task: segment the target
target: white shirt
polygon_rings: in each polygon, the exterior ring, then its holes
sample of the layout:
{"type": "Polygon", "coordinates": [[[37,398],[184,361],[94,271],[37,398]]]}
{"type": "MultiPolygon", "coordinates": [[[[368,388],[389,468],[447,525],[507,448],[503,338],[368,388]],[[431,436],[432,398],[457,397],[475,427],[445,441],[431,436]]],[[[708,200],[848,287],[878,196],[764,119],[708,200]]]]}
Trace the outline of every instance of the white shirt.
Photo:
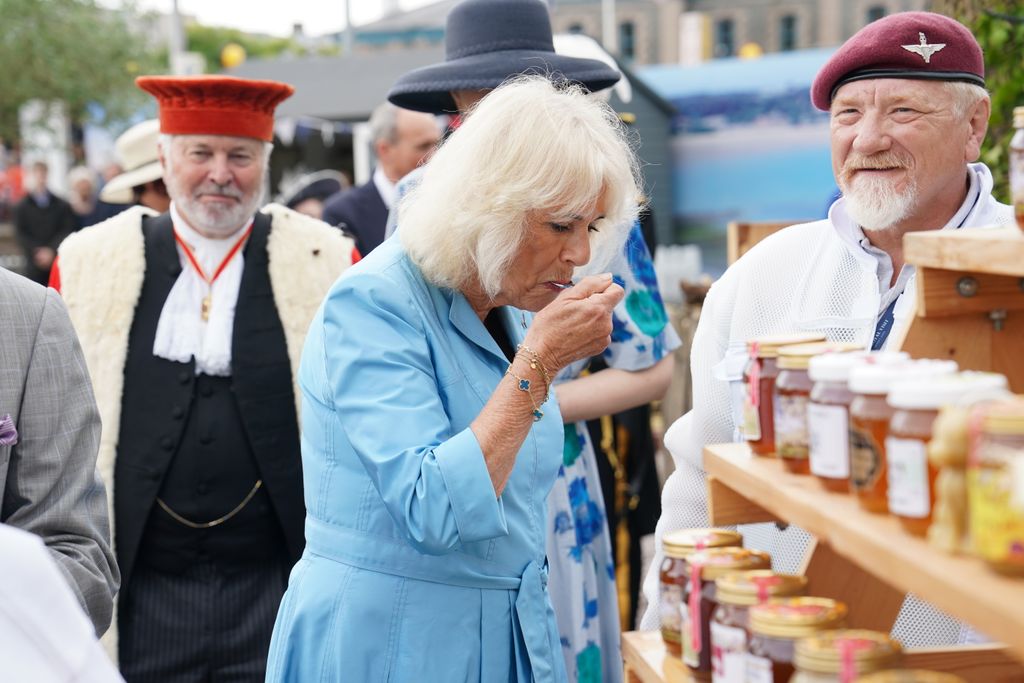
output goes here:
{"type": "Polygon", "coordinates": [[[0,523],[0,613],[0,677],[6,681],[30,681],[37,683],[106,683],[123,680],[99,644],[92,625],[74,596],[64,577],[39,537],[0,523]]]}
{"type": "MultiPolygon", "coordinates": [[[[194,357],[196,374],[202,373],[215,376],[231,376],[231,345],[234,315],[244,268],[243,250],[238,251],[211,286],[196,272],[181,245],[175,242],[182,270],[165,301],[158,324],[153,349],[155,356],[178,362],[187,363],[194,357]],[[210,295],[209,319],[205,322],[202,318],[203,299],[210,295]]],[[[211,278],[228,253],[251,224],[251,220],[226,239],[212,239],[202,236],[188,225],[172,203],[170,209],[174,229],[189,246],[206,275],[211,278]]]]}
{"type": "Polygon", "coordinates": [[[377,166],[372,176],[372,180],[386,207],[391,211],[398,197],[397,184],[389,180],[380,166],[377,166]]]}

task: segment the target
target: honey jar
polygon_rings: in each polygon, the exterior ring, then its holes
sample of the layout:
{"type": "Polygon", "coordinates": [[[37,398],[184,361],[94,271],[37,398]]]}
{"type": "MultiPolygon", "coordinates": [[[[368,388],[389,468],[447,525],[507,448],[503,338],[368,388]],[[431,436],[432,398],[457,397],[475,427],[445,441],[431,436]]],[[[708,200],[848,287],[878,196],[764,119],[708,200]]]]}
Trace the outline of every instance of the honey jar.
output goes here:
{"type": "Polygon", "coordinates": [[[805,576],[779,574],[766,570],[754,570],[728,574],[716,580],[715,593],[718,605],[713,614],[710,626],[712,677],[713,683],[745,683],[747,647],[749,636],[749,608],[754,605],[766,603],[770,598],[804,595],[808,581],[805,576]]]}
{"type": "Polygon", "coordinates": [[[794,658],[796,673],[789,683],[850,683],[861,674],[883,670],[898,664],[902,652],[900,644],[884,633],[866,630],[831,630],[797,641],[794,658]]]}
{"type": "Polygon", "coordinates": [[[795,644],[799,639],[815,635],[820,631],[841,628],[844,624],[848,608],[844,603],[830,599],[814,597],[774,598],[767,603],[750,607],[750,640],[747,661],[747,683],[788,683],[794,671],[795,644]]]}
{"type": "Polygon", "coordinates": [[[813,385],[808,372],[811,358],[820,354],[845,352],[861,349],[856,345],[821,342],[788,346],[779,349],[778,365],[779,370],[773,398],[774,404],[776,454],[791,473],[810,474],[809,448],[808,406],[813,385]]]}
{"type": "Polygon", "coordinates": [[[692,553],[686,559],[687,582],[684,597],[685,604],[682,611],[682,658],[693,677],[699,680],[710,680],[712,671],[711,662],[712,647],[710,632],[711,617],[718,605],[715,587],[716,580],[729,573],[746,570],[771,568],[771,557],[765,552],[732,547],[709,549],[692,553]]]}
{"type": "Polygon", "coordinates": [[[1024,575],[1024,395],[1010,399],[990,402],[977,407],[971,415],[967,479],[969,518],[969,531],[973,552],[983,559],[997,572],[1015,575],[1024,575]]]}
{"type": "Polygon", "coordinates": [[[880,356],[873,362],[860,364],[851,369],[848,385],[854,397],[850,407],[850,451],[851,472],[850,487],[862,508],[875,513],[888,512],[887,493],[887,469],[885,445],[893,410],[886,400],[891,385],[900,379],[918,377],[924,378],[955,373],[958,368],[956,362],[932,360],[902,361],[898,358],[880,356]]]}
{"type": "Polygon", "coordinates": [[[994,373],[963,372],[952,375],[935,377],[929,379],[903,379],[892,386],[887,400],[894,410],[886,440],[886,451],[888,482],[888,506],[891,513],[897,517],[905,530],[915,535],[925,536],[930,525],[938,468],[927,459],[927,446],[932,436],[934,423],[940,407],[946,405],[1005,392],[1007,384],[1005,376],[994,373]]]}
{"type": "Polygon", "coordinates": [[[742,545],[742,535],[733,530],[710,528],[698,528],[696,529],[683,529],[665,533],[662,540],[663,558],[660,570],[659,601],[659,612],[661,620],[661,633],[668,652],[678,657],[682,654],[681,640],[683,604],[687,578],[686,567],[686,558],[693,552],[707,548],[738,547],[742,545]]]}
{"type": "Polygon", "coordinates": [[[825,341],[824,335],[812,334],[788,334],[767,336],[754,339],[747,342],[749,358],[743,373],[744,385],[742,435],[756,455],[771,456],[775,451],[773,396],[775,382],[779,371],[777,365],[778,351],[782,346],[825,341]]]}

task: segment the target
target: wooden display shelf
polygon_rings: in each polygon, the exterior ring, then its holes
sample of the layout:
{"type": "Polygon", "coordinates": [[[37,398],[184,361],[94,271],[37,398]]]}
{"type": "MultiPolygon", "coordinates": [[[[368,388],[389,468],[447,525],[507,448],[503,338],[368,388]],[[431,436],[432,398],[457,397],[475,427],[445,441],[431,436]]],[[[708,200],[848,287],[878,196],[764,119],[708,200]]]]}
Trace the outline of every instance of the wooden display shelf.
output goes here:
{"type": "Polygon", "coordinates": [[[1024,232],[1014,227],[1005,228],[914,232],[906,234],[903,240],[905,261],[917,266],[947,270],[966,271],[1024,277],[1024,232]]]}
{"type": "MultiPolygon", "coordinates": [[[[709,508],[712,525],[726,525],[783,519],[808,531],[833,552],[871,576],[903,592],[912,592],[1003,643],[1016,658],[1024,661],[1024,581],[997,575],[977,559],[945,554],[931,547],[925,540],[905,533],[895,518],[863,511],[853,496],[827,492],[814,477],[789,474],[778,460],[753,456],[745,444],[709,445],[704,452],[704,463],[711,485],[709,508]],[[749,501],[748,510],[742,510],[741,500],[749,501]]],[[[844,595],[847,602],[872,601],[877,597],[873,590],[844,595]]]]}
{"type": "Polygon", "coordinates": [[[693,680],[688,674],[685,666],[680,659],[671,657],[667,653],[659,631],[626,632],[622,636],[622,651],[625,664],[624,683],[689,683],[693,680]]]}

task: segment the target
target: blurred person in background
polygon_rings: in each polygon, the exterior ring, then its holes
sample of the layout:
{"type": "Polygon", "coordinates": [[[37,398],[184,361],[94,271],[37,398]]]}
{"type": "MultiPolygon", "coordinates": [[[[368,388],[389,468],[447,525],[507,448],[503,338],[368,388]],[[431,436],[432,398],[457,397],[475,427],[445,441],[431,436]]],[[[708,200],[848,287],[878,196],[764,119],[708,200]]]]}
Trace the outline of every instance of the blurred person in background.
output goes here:
{"type": "Polygon", "coordinates": [[[328,198],[350,188],[348,180],[341,172],[327,169],[303,175],[295,179],[280,195],[278,202],[291,209],[317,219],[322,219],[323,215],[324,203],[328,198]]]}
{"type": "Polygon", "coordinates": [[[57,248],[66,237],[77,229],[76,217],[69,203],[53,194],[48,187],[48,164],[37,160],[32,165],[26,194],[16,206],[14,220],[16,236],[26,258],[26,276],[41,284],[47,284],[57,248]]]}
{"type": "Polygon", "coordinates": [[[323,209],[323,220],[329,224],[342,227],[355,236],[359,252],[365,256],[384,240],[389,211],[395,206],[395,184],[428,158],[440,139],[441,131],[436,117],[420,112],[403,109],[385,101],[375,109],[369,121],[377,163],[371,181],[349,190],[343,190],[326,199],[323,209]]]}
{"type": "MultiPolygon", "coordinates": [[[[585,422],[660,398],[670,382],[673,364],[671,352],[679,343],[662,305],[650,256],[637,222],[623,246],[608,267],[625,291],[624,300],[613,310],[611,343],[601,355],[608,369],[584,375],[590,359],[580,359],[564,368],[554,380],[565,427],[560,450],[563,459],[547,502],[546,543],[550,570],[549,581],[564,662],[570,682],[620,681],[622,676],[619,601],[608,516],[594,446],[585,422]]],[[[470,121],[477,104],[486,102],[489,91],[522,73],[542,73],[581,84],[591,92],[611,88],[621,77],[613,61],[599,49],[584,52],[610,61],[555,52],[547,6],[538,0],[465,0],[452,9],[446,20],[446,61],[404,74],[393,85],[387,97],[397,106],[436,114],[457,112],[470,121]]],[[[400,183],[399,195],[415,187],[424,171],[417,170],[400,183]]]]}
{"type": "Polygon", "coordinates": [[[132,205],[144,206],[158,213],[168,212],[171,200],[163,181],[163,169],[158,155],[159,120],[151,119],[134,125],[119,136],[115,143],[115,150],[120,162],[107,170],[118,170],[115,174],[108,178],[99,195],[100,200],[116,208],[116,213],[132,205]]]}

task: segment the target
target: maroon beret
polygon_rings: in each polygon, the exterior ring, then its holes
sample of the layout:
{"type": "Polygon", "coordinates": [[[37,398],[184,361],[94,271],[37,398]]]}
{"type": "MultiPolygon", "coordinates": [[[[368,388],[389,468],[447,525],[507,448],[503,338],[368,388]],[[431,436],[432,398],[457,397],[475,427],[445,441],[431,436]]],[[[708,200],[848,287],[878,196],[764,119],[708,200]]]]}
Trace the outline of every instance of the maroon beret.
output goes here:
{"type": "Polygon", "coordinates": [[[846,82],[879,78],[899,78],[969,82],[984,87],[984,67],[982,51],[972,33],[957,21],[941,14],[926,12],[903,12],[890,15],[869,24],[847,40],[819,71],[811,88],[811,101],[817,109],[828,111],[836,90],[846,82]]]}

